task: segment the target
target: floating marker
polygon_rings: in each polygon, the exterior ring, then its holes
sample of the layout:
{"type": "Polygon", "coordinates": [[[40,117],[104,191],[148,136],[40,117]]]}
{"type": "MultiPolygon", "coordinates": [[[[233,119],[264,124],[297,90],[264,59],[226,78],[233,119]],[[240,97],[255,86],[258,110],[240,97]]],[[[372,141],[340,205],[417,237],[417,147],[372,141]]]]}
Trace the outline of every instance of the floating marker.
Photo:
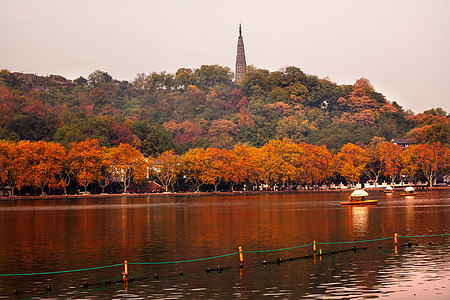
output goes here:
{"type": "Polygon", "coordinates": [[[243,268],[244,261],[242,248],[243,247],[239,246],[239,254],[240,264],[240,268],[243,268]]]}
{"type": "Polygon", "coordinates": [[[84,288],[88,288],[89,286],[90,285],[86,282],[84,282],[83,285],[84,288]]]}
{"type": "Polygon", "coordinates": [[[47,286],[46,289],[47,292],[50,292],[51,291],[51,287],[49,286],[47,286]]]}
{"type": "Polygon", "coordinates": [[[315,254],[316,250],[316,241],[313,241],[313,251],[315,254]]]}
{"type": "Polygon", "coordinates": [[[123,282],[129,281],[128,280],[128,265],[126,259],[124,262],[124,269],[123,278],[123,282]]]}
{"type": "Polygon", "coordinates": [[[110,286],[110,280],[106,280],[105,283],[106,286],[110,286]]]}
{"type": "Polygon", "coordinates": [[[266,265],[267,263],[264,259],[262,262],[263,265],[266,265]]]}
{"type": "Polygon", "coordinates": [[[154,274],[154,279],[158,279],[159,278],[158,274],[154,274]]]}
{"type": "Polygon", "coordinates": [[[205,272],[207,273],[211,273],[209,272],[211,271],[209,267],[207,268],[206,268],[205,272]]]}
{"type": "Polygon", "coordinates": [[[13,295],[18,295],[18,290],[16,289],[14,290],[13,291],[13,295]]]}
{"type": "Polygon", "coordinates": [[[183,276],[184,275],[182,271],[180,271],[179,274],[179,276],[183,276]]]}
{"type": "Polygon", "coordinates": [[[398,236],[396,232],[394,235],[394,245],[397,245],[398,243],[398,236]]]}

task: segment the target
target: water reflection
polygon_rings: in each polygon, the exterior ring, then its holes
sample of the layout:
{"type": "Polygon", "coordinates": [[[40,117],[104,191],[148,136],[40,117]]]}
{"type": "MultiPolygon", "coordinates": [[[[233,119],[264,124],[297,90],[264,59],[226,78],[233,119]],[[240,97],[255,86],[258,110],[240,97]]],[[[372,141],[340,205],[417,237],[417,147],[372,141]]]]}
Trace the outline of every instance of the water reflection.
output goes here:
{"type": "Polygon", "coordinates": [[[367,233],[368,224],[368,220],[369,208],[366,206],[362,206],[360,207],[350,207],[352,215],[352,221],[354,232],[358,233],[358,235],[365,234],[367,233]]]}
{"type": "MultiPolygon", "coordinates": [[[[237,252],[240,245],[244,251],[277,249],[309,244],[314,240],[319,242],[360,240],[399,235],[437,234],[450,232],[450,198],[447,190],[423,192],[411,199],[373,192],[380,204],[372,207],[342,207],[338,204],[349,195],[343,192],[245,196],[167,196],[131,198],[34,200],[0,202],[0,273],[22,273],[76,269],[120,263],[125,259],[131,262],[161,262],[201,258],[237,252]]],[[[324,253],[335,249],[336,254],[289,261],[289,257],[301,257],[312,251],[311,247],[275,252],[244,254],[245,268],[240,270],[238,255],[214,260],[191,263],[160,265],[130,265],[130,273],[137,279],[125,289],[120,281],[122,267],[85,272],[14,278],[0,276],[0,297],[10,297],[12,289],[18,289],[23,297],[46,295],[50,298],[142,298],[257,298],[265,295],[286,298],[360,298],[389,296],[395,298],[417,295],[428,297],[450,296],[449,275],[450,240],[446,236],[434,238],[432,246],[427,244],[428,240],[418,240],[419,246],[410,248],[401,245],[408,241],[402,239],[396,256],[392,240],[366,244],[368,250],[339,252],[339,248],[348,247],[353,245],[322,245],[324,253]],[[227,268],[222,272],[205,273],[206,267],[214,268],[218,263],[227,268]],[[286,260],[281,264],[261,265],[262,260],[273,261],[280,257],[286,260]],[[45,294],[46,285],[52,285],[52,292],[45,294]],[[83,289],[82,284],[89,281],[89,289],[83,289]],[[106,288],[104,281],[111,280],[111,285],[106,288]],[[181,270],[185,276],[178,276],[181,270]],[[156,280],[153,274],[160,274],[156,280]]]]}

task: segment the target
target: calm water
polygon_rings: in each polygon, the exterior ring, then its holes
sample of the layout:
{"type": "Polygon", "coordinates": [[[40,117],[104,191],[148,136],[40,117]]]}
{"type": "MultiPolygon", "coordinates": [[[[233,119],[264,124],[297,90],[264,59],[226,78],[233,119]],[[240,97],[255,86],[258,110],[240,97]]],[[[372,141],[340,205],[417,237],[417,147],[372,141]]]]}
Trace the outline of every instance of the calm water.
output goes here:
{"type": "MultiPolygon", "coordinates": [[[[135,198],[82,199],[0,200],[0,274],[44,272],[79,269],[119,264],[126,260],[130,263],[169,262],[211,257],[237,252],[240,245],[244,251],[279,249],[311,244],[314,239],[318,242],[356,241],[390,237],[397,233],[402,236],[450,234],[450,190],[421,191],[414,198],[369,191],[370,198],[379,200],[378,206],[356,207],[339,206],[339,202],[346,199],[348,192],[286,194],[199,196],[155,196],[135,198]]],[[[36,297],[65,299],[70,298],[110,299],[133,298],[260,298],[264,296],[286,298],[343,299],[388,297],[394,299],[450,299],[450,236],[435,237],[401,238],[396,253],[392,239],[357,244],[317,245],[327,254],[333,249],[337,254],[296,259],[289,262],[288,257],[298,258],[312,252],[312,246],[281,251],[244,254],[245,267],[240,270],[238,255],[203,261],[155,265],[129,265],[129,272],[135,279],[126,289],[121,282],[122,266],[80,272],[44,275],[0,277],[0,298],[27,298],[36,297]],[[206,273],[205,268],[215,269],[219,263],[225,269],[221,272],[206,273]],[[286,259],[282,264],[270,263],[263,267],[262,261],[274,262],[278,258],[286,259]],[[368,248],[364,250],[338,252],[349,249],[354,245],[368,248]],[[110,286],[105,285],[105,280],[110,280],[110,286]],[[88,288],[83,287],[84,281],[89,284],[88,288]],[[17,288],[18,296],[12,294],[17,288]],[[405,246],[410,241],[412,248],[405,246]]]]}

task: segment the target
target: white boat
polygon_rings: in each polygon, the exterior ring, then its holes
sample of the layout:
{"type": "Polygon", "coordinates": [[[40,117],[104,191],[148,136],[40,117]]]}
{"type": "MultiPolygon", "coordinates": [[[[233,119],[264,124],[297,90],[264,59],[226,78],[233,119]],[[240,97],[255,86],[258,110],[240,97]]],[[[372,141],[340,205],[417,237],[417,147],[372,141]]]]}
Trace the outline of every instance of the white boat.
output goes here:
{"type": "Polygon", "coordinates": [[[341,202],[340,204],[343,205],[351,205],[370,204],[377,204],[378,200],[366,200],[368,199],[364,198],[368,196],[368,194],[365,190],[361,189],[355,189],[357,190],[353,191],[349,198],[350,201],[341,202]]]}

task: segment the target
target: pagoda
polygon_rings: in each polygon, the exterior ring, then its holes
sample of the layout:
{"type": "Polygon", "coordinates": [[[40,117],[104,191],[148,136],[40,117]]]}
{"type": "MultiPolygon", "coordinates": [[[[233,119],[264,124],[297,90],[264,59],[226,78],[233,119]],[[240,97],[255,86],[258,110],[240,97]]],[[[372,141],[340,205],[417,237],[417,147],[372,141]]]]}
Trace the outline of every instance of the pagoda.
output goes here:
{"type": "Polygon", "coordinates": [[[245,73],[246,67],[246,60],[245,55],[244,44],[242,35],[241,24],[239,24],[239,34],[237,48],[236,64],[235,75],[235,82],[239,84],[242,80],[245,73]]]}

